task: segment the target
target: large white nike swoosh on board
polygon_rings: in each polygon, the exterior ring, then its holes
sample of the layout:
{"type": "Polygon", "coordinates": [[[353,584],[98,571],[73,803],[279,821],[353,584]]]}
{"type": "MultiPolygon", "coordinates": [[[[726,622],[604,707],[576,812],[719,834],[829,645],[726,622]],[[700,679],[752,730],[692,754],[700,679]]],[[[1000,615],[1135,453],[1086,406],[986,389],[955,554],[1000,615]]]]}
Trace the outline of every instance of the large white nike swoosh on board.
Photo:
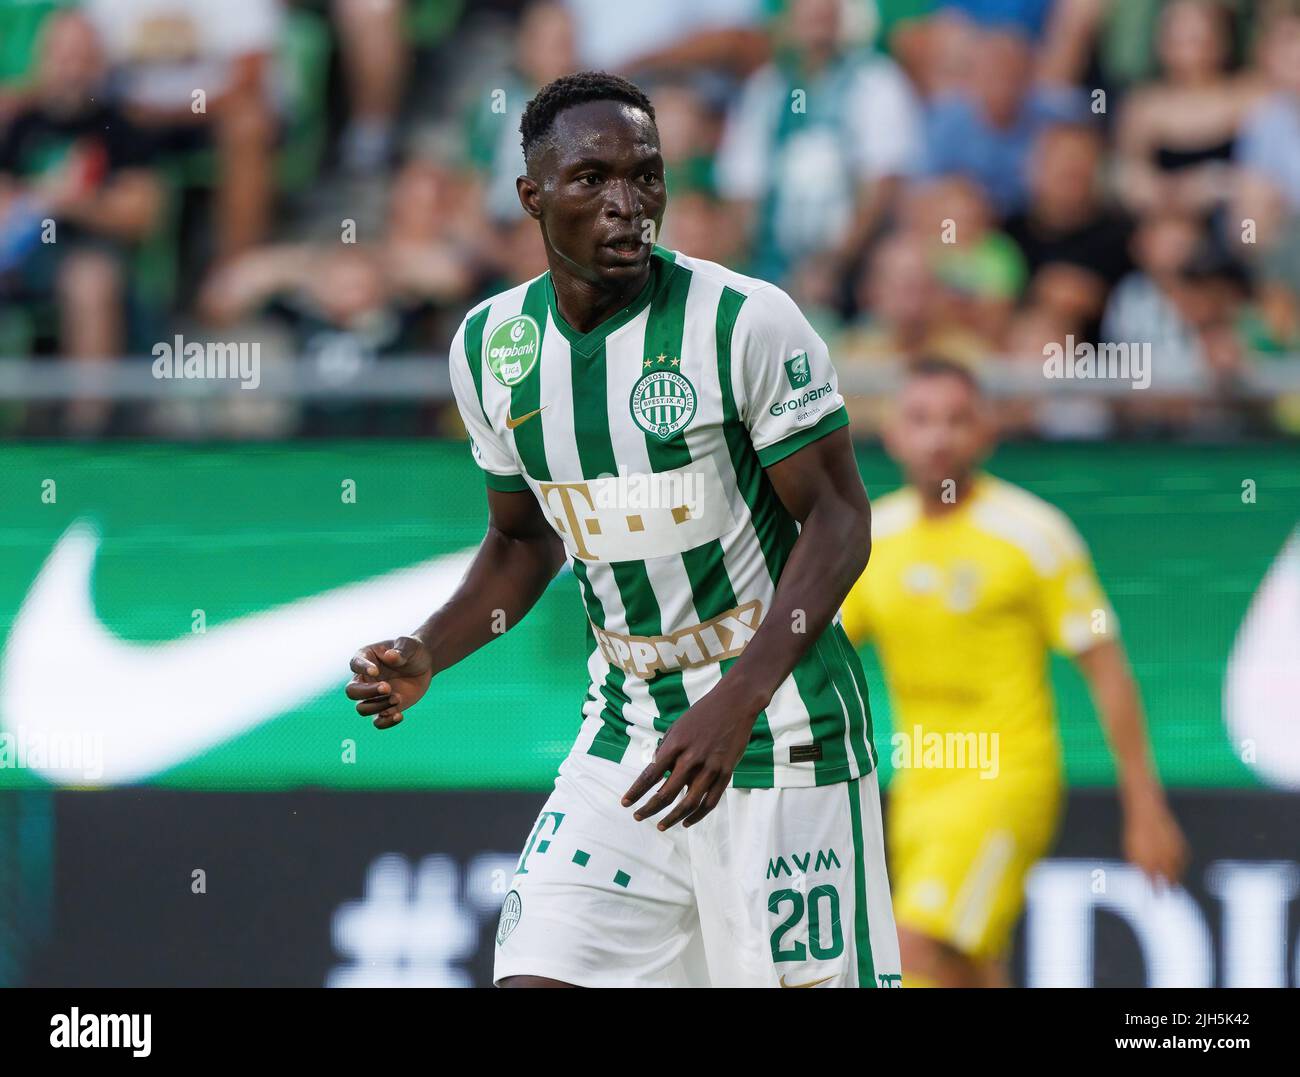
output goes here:
{"type": "MultiPolygon", "coordinates": [[[[56,784],[109,786],[144,779],[295,708],[348,678],[347,663],[360,645],[408,632],[448,598],[468,567],[475,551],[460,551],[257,613],[169,642],[142,644],[125,642],[107,631],[93,609],[91,580],[100,538],[95,527],[78,520],[61,536],[27,594],[11,629],[0,668],[0,726],[31,743],[42,737],[47,745],[59,738],[100,738],[103,771],[92,777],[53,765],[29,767],[56,784]]],[[[355,706],[340,694],[339,709],[355,706]]],[[[354,713],[361,733],[368,722],[354,713]]]]}
{"type": "Polygon", "coordinates": [[[1235,752],[1240,752],[1262,780],[1273,786],[1300,790],[1300,528],[1288,540],[1253,597],[1234,642],[1225,677],[1223,699],[1224,718],[1235,752]]]}

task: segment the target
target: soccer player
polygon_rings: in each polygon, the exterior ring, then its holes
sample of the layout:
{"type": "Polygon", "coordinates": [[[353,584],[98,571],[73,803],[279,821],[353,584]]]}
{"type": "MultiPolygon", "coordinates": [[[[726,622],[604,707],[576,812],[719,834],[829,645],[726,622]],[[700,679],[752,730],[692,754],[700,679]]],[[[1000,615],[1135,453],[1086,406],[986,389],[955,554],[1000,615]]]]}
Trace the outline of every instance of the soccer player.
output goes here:
{"type": "Polygon", "coordinates": [[[1155,882],[1179,878],[1187,852],[1150,759],[1140,701],[1111,611],[1080,537],[1064,514],[1031,494],[979,470],[992,445],[991,423],[977,383],[966,367],[943,360],[923,360],[912,366],[885,432],[885,447],[902,468],[909,485],[875,503],[872,561],[844,603],[843,624],[854,645],[873,640],[893,705],[896,771],[891,781],[888,839],[904,973],[909,986],[989,986],[1006,984],[1005,953],[1022,906],[1025,876],[1053,843],[1062,804],[1062,768],[1047,665],[1049,648],[1072,656],[1087,682],[1117,763],[1126,856],[1155,882]]]}
{"type": "Polygon", "coordinates": [[[540,225],[550,270],[473,308],[451,342],[451,381],[486,487],[489,529],[460,589],[412,634],[371,644],[354,656],[348,694],[379,729],[392,728],[427,691],[432,677],[519,623],[568,557],[587,609],[590,682],[578,735],[519,859],[497,930],[495,981],[501,986],[897,986],[901,976],[887,877],[866,687],[860,663],[837,622],[837,609],[869,558],[870,516],[827,348],[783,290],[654,244],[667,202],[654,108],[639,88],[618,77],[589,72],[559,78],[537,93],[520,121],[526,171],[516,184],[523,209],[540,225]]]}

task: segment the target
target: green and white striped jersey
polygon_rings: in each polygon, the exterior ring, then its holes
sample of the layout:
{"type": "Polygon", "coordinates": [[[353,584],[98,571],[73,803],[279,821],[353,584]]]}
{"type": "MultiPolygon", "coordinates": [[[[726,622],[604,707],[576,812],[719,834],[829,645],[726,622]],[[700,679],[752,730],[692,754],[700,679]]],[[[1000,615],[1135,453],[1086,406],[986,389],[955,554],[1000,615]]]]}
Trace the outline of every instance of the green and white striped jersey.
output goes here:
{"type": "MultiPolygon", "coordinates": [[[[650,281],[636,300],[588,333],[577,333],[559,314],[549,273],[485,301],[472,310],[456,333],[450,356],[451,382],[475,455],[490,488],[532,492],[567,548],[589,619],[591,685],[582,713],[602,719],[586,750],[616,761],[636,749],[646,758],[674,720],[717,684],[765,617],[799,530],[763,470],[848,422],[827,348],[783,290],[716,264],[655,247],[650,281]]],[[[759,718],[732,784],[737,787],[810,786],[844,781],[871,772],[875,762],[865,679],[859,661],[837,620],[817,640],[759,718]]]]}

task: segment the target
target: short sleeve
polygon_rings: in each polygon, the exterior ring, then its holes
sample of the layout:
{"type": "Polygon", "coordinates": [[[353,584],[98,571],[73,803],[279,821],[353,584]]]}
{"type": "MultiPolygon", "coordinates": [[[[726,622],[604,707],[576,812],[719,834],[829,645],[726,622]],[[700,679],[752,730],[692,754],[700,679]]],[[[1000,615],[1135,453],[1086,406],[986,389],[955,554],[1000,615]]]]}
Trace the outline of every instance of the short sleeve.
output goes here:
{"type": "Polygon", "coordinates": [[[1115,615],[1100,584],[1084,542],[1070,522],[1053,511],[1047,538],[1054,555],[1039,570],[1040,579],[1036,591],[1041,621],[1050,646],[1059,653],[1074,656],[1085,652],[1104,640],[1117,638],[1118,630],[1115,615]]]}
{"type": "Polygon", "coordinates": [[[733,337],[733,384],[738,388],[738,407],[762,466],[768,467],[849,422],[827,347],[786,292],[774,286],[765,286],[752,293],[741,307],[733,337]]]}
{"type": "Polygon", "coordinates": [[[482,402],[481,391],[471,372],[469,355],[466,346],[467,326],[472,319],[466,319],[458,328],[452,342],[449,360],[449,371],[453,393],[461,419],[469,435],[472,454],[476,462],[484,472],[487,485],[493,489],[505,492],[516,492],[528,489],[513,453],[489,423],[482,402]]]}

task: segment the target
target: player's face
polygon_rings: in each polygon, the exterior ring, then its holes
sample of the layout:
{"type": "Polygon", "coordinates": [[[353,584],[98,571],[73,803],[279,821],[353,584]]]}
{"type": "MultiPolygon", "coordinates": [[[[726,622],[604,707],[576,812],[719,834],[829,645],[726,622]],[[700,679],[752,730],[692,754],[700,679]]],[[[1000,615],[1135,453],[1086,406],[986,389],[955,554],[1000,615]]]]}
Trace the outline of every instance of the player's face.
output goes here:
{"type": "Polygon", "coordinates": [[[923,490],[941,488],[945,480],[963,481],[980,462],[990,446],[989,426],[980,397],[967,385],[955,376],[930,376],[911,379],[902,391],[884,439],[887,450],[901,467],[910,483],[923,490]]]}
{"type": "Polygon", "coordinates": [[[572,274],[599,286],[621,290],[644,280],[666,204],[662,159],[656,127],[644,111],[620,102],[597,101],[567,109],[556,118],[550,145],[540,154],[534,170],[538,174],[520,179],[520,196],[526,210],[540,221],[553,268],[560,264],[572,274]]]}

